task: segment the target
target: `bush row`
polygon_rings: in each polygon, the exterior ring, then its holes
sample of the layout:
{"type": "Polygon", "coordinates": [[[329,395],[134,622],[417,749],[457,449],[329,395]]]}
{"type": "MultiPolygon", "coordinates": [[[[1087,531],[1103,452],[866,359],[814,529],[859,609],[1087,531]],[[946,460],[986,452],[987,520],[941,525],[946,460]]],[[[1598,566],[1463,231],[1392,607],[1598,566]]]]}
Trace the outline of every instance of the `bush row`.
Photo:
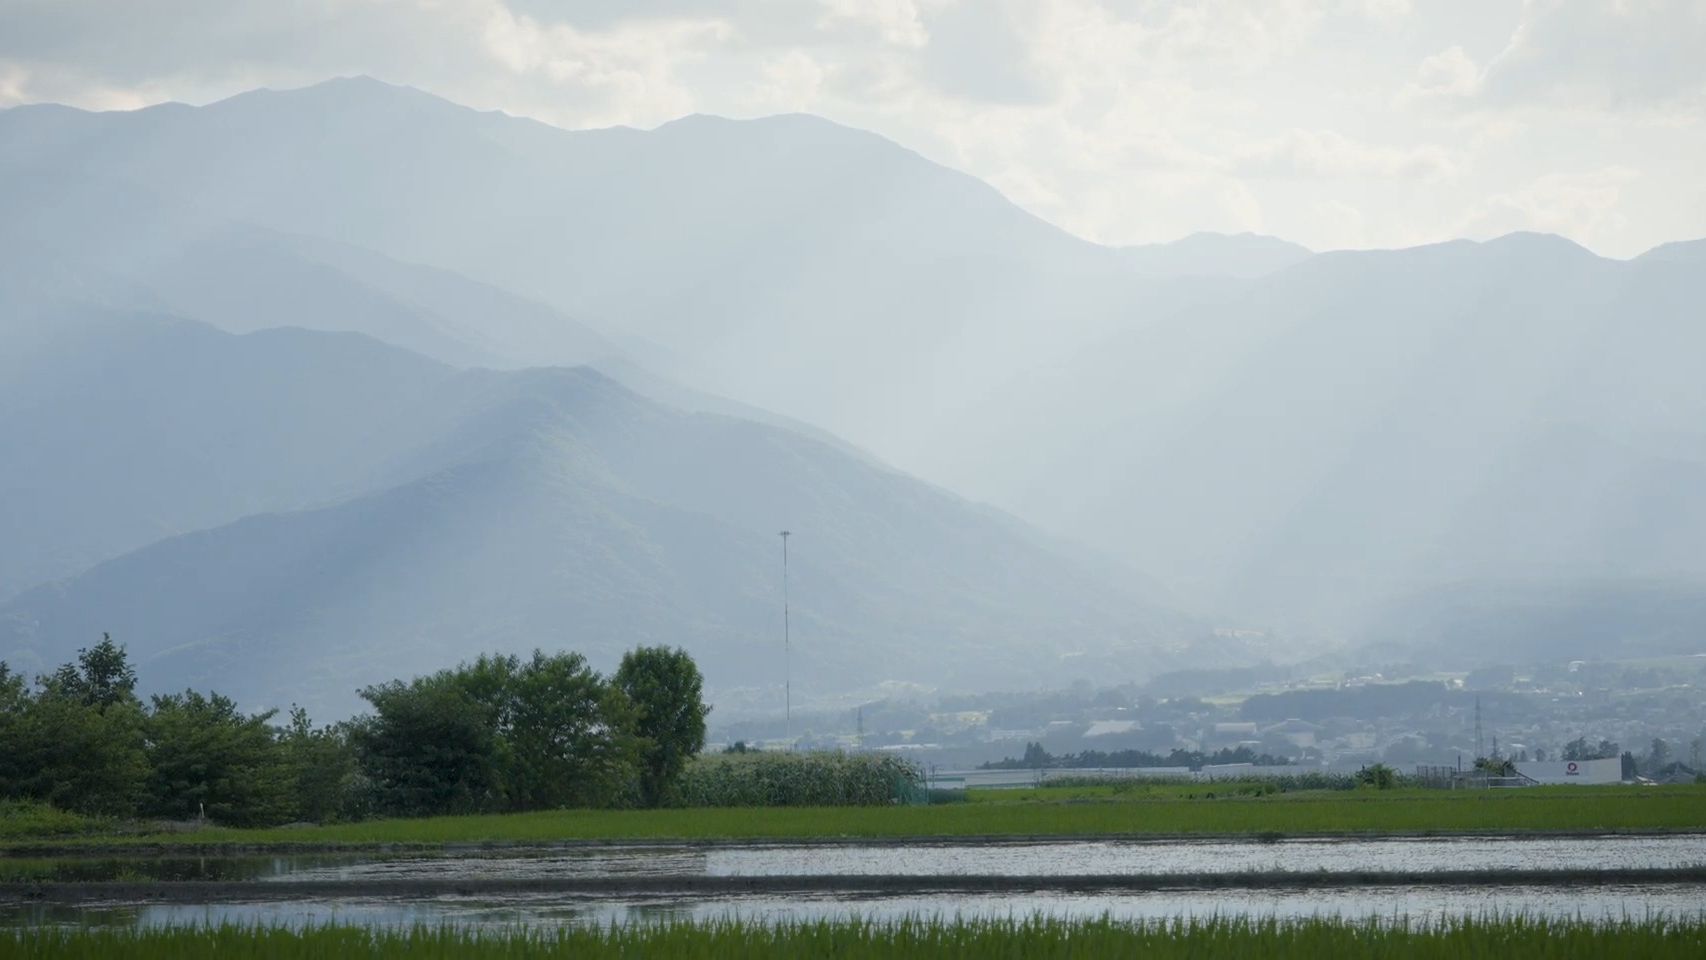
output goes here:
{"type": "Polygon", "coordinates": [[[703,756],[687,767],[677,784],[672,803],[691,807],[868,806],[921,801],[922,772],[914,762],[890,754],[806,753],[752,753],[703,756]]]}

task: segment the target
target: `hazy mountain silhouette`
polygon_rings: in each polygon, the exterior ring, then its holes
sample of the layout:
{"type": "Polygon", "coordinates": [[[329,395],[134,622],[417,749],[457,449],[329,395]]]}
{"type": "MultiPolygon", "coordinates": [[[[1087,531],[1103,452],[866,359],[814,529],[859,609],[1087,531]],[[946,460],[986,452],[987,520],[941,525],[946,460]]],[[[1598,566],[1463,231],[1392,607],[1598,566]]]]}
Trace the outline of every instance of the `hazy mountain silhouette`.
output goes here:
{"type": "Polygon", "coordinates": [[[1324,625],[1357,636],[1360,611],[1389,597],[1462,579],[1596,581],[1684,578],[1706,583],[1706,452],[1706,395],[1694,370],[1706,344],[1700,312],[1706,276],[1680,256],[1607,261],[1555,236],[1514,235],[1487,243],[1456,242],[1401,251],[1322,254],[1265,279],[1237,286],[1086,350],[1078,358],[1011,383],[998,403],[954,434],[957,488],[1103,546],[1173,582],[1206,605],[1251,617],[1324,625]],[[1038,438],[1016,457],[998,439],[1015,436],[1038,438]]]}
{"type": "Polygon", "coordinates": [[[29,376],[8,377],[0,411],[0,458],[9,464],[0,497],[33,509],[8,515],[0,558],[9,576],[39,580],[111,555],[78,575],[26,591],[0,609],[0,656],[27,670],[50,666],[105,629],[127,642],[144,675],[160,686],[208,685],[258,703],[302,702],[348,710],[360,684],[434,668],[485,651],[566,646],[607,665],[634,643],[678,643],[697,653],[719,691],[779,683],[778,528],[795,530],[796,690],[818,697],[891,678],[952,686],[1042,682],[1110,668],[1139,673],[1173,661],[1190,625],[1138,599],[1136,585],[1105,579],[1017,522],[801,434],[740,419],[682,412],[640,397],[592,370],[459,371],[359,336],[283,329],[234,337],[190,321],[94,313],[62,318],[30,348],[29,376]]]}
{"type": "MultiPolygon", "coordinates": [[[[62,108],[26,107],[0,113],[0,162],[21,185],[43,176],[114,180],[214,224],[236,222],[363,247],[403,261],[445,268],[557,308],[611,337],[645,368],[686,385],[803,419],[907,467],[933,445],[941,416],[976,403],[1020,369],[1115,329],[1171,297],[1172,276],[1194,290],[1206,276],[1253,276],[1296,261],[1308,251],[1270,238],[1197,236],[1171,246],[1113,249],[1085,242],[1015,207],[987,185],[866,132],[800,114],[742,121],[694,115],[646,132],[624,129],[569,132],[499,114],[480,113],[413,91],[358,77],[287,92],[258,91],[200,108],[169,105],[123,114],[87,114],[62,108]]],[[[530,363],[581,363],[583,342],[575,335],[560,349],[529,338],[530,363]]],[[[509,347],[500,330],[482,329],[490,348],[509,347]]]]}
{"type": "MultiPolygon", "coordinates": [[[[136,485],[74,516],[9,518],[19,548],[0,556],[0,596],[110,560],[72,583],[15,599],[12,616],[87,627],[53,591],[124,607],[123,565],[203,550],[258,563],[248,532],[347,552],[381,557],[415,504],[442,488],[476,518],[489,488],[570,516],[645,488],[640,471],[598,487],[543,482],[562,473],[499,417],[492,436],[468,432],[467,384],[555,383],[556,374],[459,372],[415,356],[385,354],[368,384],[338,378],[378,345],[290,332],[237,337],[227,381],[206,381],[202,346],[180,346],[141,313],[185,315],[239,332],[289,325],[364,333],[458,367],[593,364],[664,406],[761,420],[845,470],[897,476],[858,448],[1151,573],[1216,615],[1357,640],[1409,635],[1394,625],[1408,617],[1442,638],[1486,606],[1474,584],[1525,584],[1523,596],[1556,597],[1587,583],[1602,610],[1666,583],[1683,595],[1706,580],[1706,407],[1699,369],[1706,241],[1667,244],[1631,261],[1605,260],[1559,237],[1530,234],[1396,250],[1316,254],[1274,238],[1199,234],[1172,244],[1114,249],[1086,242],[1027,214],[986,185],[875,136],[812,117],[686,118],[653,130],[565,131],[361,79],[114,115],[35,106],[0,112],[0,336],[0,438],[35,465],[2,482],[100,499],[102,472],[135,473],[136,485]],[[276,466],[242,432],[277,416],[296,460],[276,466]],[[423,397],[432,404],[396,414],[400,440],[349,410],[382,410],[423,397]],[[182,384],[141,400],[80,390],[85,382],[144,390],[167,374],[182,384]],[[243,394],[245,376],[269,387],[204,422],[185,412],[243,394]],[[73,345],[18,320],[64,314],[73,345]],[[309,352],[290,376],[262,361],[309,352]],[[289,378],[330,379],[322,400],[289,378]],[[150,461],[151,440],[179,453],[150,461]]],[[[979,578],[969,594],[833,620],[848,638],[901,637],[900,624],[966,606],[969,629],[1054,655],[1064,605],[1021,591],[1023,616],[994,615],[1006,594],[979,578]]],[[[680,482],[646,523],[615,507],[593,513],[659,544],[711,514],[686,504],[688,471],[659,453],[647,469],[680,482]]],[[[1146,621],[1148,609],[1064,566],[1054,576],[1096,593],[1093,637],[1146,621]]],[[[1029,583],[1062,553],[1004,518],[932,491],[956,518],[982,518],[1024,541],[1029,583]]],[[[545,523],[467,535],[515,538],[518,555],[546,556],[560,547],[545,523]]],[[[690,576],[623,561],[625,610],[642,605],[643,582],[690,576]]],[[[597,614],[531,596],[511,598],[528,622],[597,614]]],[[[248,615],[215,606],[192,632],[221,636],[248,615]]],[[[1527,644],[1545,618],[1496,617],[1527,644]]],[[[397,602],[374,600],[385,624],[414,623],[397,602]]],[[[467,607],[483,619],[502,607],[493,593],[467,607]]],[[[847,562],[862,570],[878,548],[868,543],[847,562]]],[[[888,597],[908,578],[854,592],[888,597]]],[[[613,442],[591,461],[607,471],[613,442]]]]}

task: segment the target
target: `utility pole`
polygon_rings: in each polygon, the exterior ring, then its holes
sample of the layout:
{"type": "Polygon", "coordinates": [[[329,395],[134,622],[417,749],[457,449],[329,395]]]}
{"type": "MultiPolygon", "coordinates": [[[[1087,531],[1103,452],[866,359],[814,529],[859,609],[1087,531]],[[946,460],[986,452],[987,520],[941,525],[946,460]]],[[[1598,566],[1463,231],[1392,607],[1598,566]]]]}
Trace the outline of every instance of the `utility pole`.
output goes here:
{"type": "Polygon", "coordinates": [[[1483,748],[1483,735],[1481,705],[1481,698],[1477,695],[1475,701],[1475,726],[1476,754],[1478,760],[1486,755],[1483,748]]]}
{"type": "Polygon", "coordinates": [[[789,750],[793,748],[791,728],[791,648],[788,569],[788,539],[791,535],[791,531],[783,530],[780,534],[782,545],[784,617],[785,712],[785,737],[789,750]]]}

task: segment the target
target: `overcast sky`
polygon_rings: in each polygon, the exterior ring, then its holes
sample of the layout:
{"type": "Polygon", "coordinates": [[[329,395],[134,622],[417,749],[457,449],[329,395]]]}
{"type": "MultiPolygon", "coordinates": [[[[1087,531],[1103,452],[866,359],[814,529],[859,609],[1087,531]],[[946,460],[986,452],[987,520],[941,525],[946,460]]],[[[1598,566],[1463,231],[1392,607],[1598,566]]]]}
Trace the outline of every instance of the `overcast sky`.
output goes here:
{"type": "Polygon", "coordinates": [[[1563,233],[1605,255],[1628,256],[1665,241],[1706,235],[1706,0],[1065,0],[1025,2],[994,0],[0,0],[0,106],[45,100],[110,110],[175,99],[199,104],[257,86],[294,87],[338,75],[364,74],[568,127],[657,124],[693,111],[741,117],[802,110],[882,133],[934,159],[985,178],[1028,209],[1079,234],[1108,243],[1162,242],[1198,230],[1267,232],[1323,248],[1407,245],[1455,236],[1482,238],[1522,228],[1563,233]]]}

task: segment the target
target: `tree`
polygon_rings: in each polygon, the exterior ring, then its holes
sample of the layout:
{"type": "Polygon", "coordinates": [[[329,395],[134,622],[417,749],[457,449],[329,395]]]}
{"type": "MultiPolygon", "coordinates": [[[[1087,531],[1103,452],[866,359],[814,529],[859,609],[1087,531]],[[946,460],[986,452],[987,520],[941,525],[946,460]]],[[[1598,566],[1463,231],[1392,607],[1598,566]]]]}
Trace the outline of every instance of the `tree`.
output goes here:
{"type": "Polygon", "coordinates": [[[1661,738],[1653,738],[1647,755],[1641,767],[1650,774],[1655,774],[1661,771],[1671,760],[1671,750],[1669,744],[1661,738]]]}
{"type": "Polygon", "coordinates": [[[1360,769],[1356,777],[1358,785],[1379,790],[1393,789],[1398,783],[1398,773],[1392,768],[1381,763],[1377,763],[1360,769]]]}
{"type": "Polygon", "coordinates": [[[282,748],[270,723],[275,710],[245,717],[227,696],[190,692],[154,697],[145,727],[149,768],[147,814],[182,820],[204,816],[222,824],[245,826],[276,824],[289,819],[292,811],[291,781],[282,748]]]}
{"type": "Polygon", "coordinates": [[[537,650],[527,662],[513,656],[491,656],[405,684],[395,682],[361,691],[376,711],[349,730],[364,772],[370,777],[377,803],[387,812],[409,815],[503,809],[517,810],[610,805],[633,791],[639,747],[633,707],[625,694],[593,671],[578,653],[547,655],[537,650]]]}
{"type": "Polygon", "coordinates": [[[102,641],[94,647],[79,650],[76,664],[65,664],[49,678],[44,678],[43,685],[58,695],[97,709],[104,709],[117,704],[133,701],[137,676],[129,664],[125,649],[111,640],[110,634],[104,633],[102,641]]]}
{"type": "Polygon", "coordinates": [[[39,679],[39,691],[31,695],[20,680],[7,668],[0,692],[0,791],[11,796],[43,800],[61,808],[91,815],[132,816],[144,793],[147,766],[143,748],[141,709],[132,692],[136,680],[123,649],[104,636],[101,645],[80,651],[78,659],[39,679]]]}
{"type": "Polygon", "coordinates": [[[19,786],[24,770],[20,762],[23,745],[20,738],[22,719],[30,699],[23,677],[13,672],[7,663],[0,661],[0,797],[19,796],[19,786]]]}
{"type": "Polygon", "coordinates": [[[1475,760],[1473,768],[1491,777],[1511,777],[1516,775],[1515,763],[1511,759],[1496,757],[1482,757],[1475,760]]]}
{"type": "Polygon", "coordinates": [[[658,646],[637,648],[624,655],[613,682],[633,705],[635,730],[641,739],[640,793],[642,802],[649,806],[660,805],[692,757],[704,748],[708,707],[702,700],[702,676],[691,656],[683,650],[658,646]]]}
{"type": "Polygon", "coordinates": [[[1579,761],[1614,758],[1619,756],[1622,751],[1616,742],[1602,739],[1595,745],[1590,745],[1584,736],[1565,744],[1562,759],[1566,761],[1579,761]]]}
{"type": "Polygon", "coordinates": [[[507,746],[506,792],[510,808],[520,810],[613,805],[621,800],[636,779],[643,741],[634,733],[639,723],[634,704],[619,686],[606,683],[578,653],[547,655],[536,649],[531,659],[513,671],[510,680],[510,707],[501,734],[507,746]]]}
{"type": "Polygon", "coordinates": [[[1040,769],[1050,765],[1053,758],[1039,742],[1027,742],[1021,763],[1026,768],[1040,769]]]}
{"type": "Polygon", "coordinates": [[[303,707],[293,706],[287,724],[280,734],[280,745],[291,786],[294,818],[320,823],[360,819],[371,811],[371,783],[360,769],[346,723],[315,729],[303,707]]]}
{"type": "Polygon", "coordinates": [[[374,715],[352,724],[351,732],[364,772],[372,779],[376,805],[381,812],[404,816],[480,812],[495,806],[499,793],[494,712],[470,696],[447,671],[406,684],[396,681],[363,689],[360,695],[374,707],[374,715]]]}
{"type": "Polygon", "coordinates": [[[144,794],[148,769],[143,747],[141,711],[135,703],[117,703],[102,711],[74,700],[45,691],[27,699],[9,726],[5,748],[12,770],[6,789],[11,795],[42,800],[62,809],[99,816],[132,816],[144,794]]]}

